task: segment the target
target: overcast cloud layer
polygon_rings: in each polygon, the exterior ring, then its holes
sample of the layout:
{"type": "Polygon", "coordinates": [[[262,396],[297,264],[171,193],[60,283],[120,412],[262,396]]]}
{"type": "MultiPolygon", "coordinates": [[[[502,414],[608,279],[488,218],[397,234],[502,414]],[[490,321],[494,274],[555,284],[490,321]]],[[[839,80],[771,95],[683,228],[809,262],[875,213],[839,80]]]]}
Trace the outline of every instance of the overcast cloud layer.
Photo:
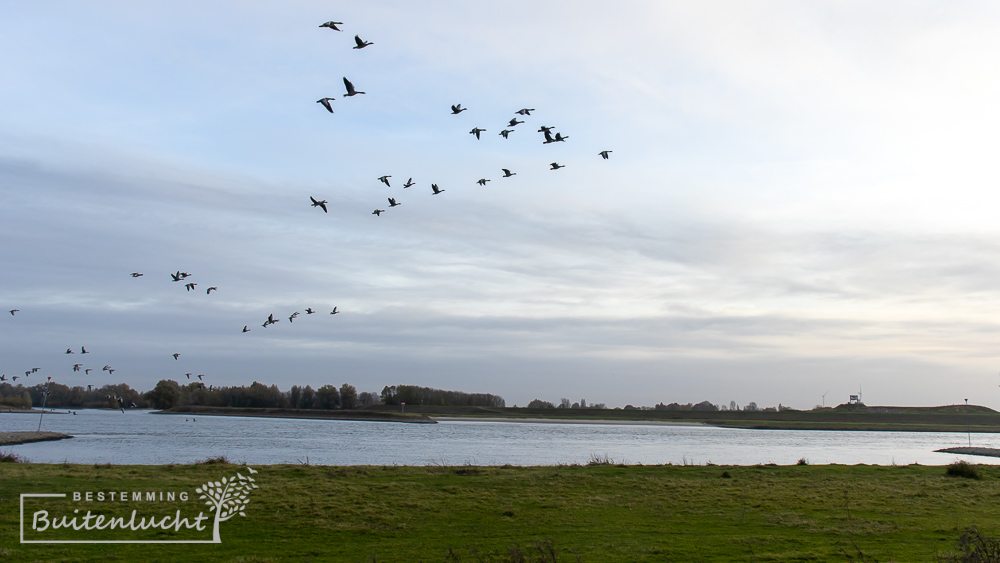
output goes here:
{"type": "Polygon", "coordinates": [[[1000,329],[998,182],[1000,7],[988,2],[626,2],[408,2],[400,0],[337,5],[324,2],[13,2],[0,8],[0,107],[0,309],[21,311],[0,317],[0,371],[10,376],[32,368],[66,385],[126,382],[140,390],[193,371],[214,385],[351,383],[365,391],[399,383],[502,395],[509,405],[566,397],[617,406],[699,401],[800,407],[837,404],[862,387],[866,403],[930,405],[969,402],[1000,408],[996,346],[1000,329]],[[506,140],[497,134],[522,106],[537,109],[506,140]],[[570,137],[566,143],[542,144],[541,124],[570,137]],[[169,279],[178,270],[190,272],[195,292],[169,279]],[[345,75],[366,95],[343,97],[345,75]],[[326,20],[344,21],[342,33],[317,27],[326,20]],[[310,206],[309,197],[328,200],[329,214],[310,206]],[[335,96],[333,116],[314,101],[335,96]],[[96,370],[86,377],[70,369],[78,361],[96,370]],[[391,196],[404,204],[376,218],[391,196]],[[355,33],[374,45],[353,50],[355,33]],[[262,328],[269,313],[282,321],[262,328]],[[452,116],[456,102],[470,109],[452,116]]]}

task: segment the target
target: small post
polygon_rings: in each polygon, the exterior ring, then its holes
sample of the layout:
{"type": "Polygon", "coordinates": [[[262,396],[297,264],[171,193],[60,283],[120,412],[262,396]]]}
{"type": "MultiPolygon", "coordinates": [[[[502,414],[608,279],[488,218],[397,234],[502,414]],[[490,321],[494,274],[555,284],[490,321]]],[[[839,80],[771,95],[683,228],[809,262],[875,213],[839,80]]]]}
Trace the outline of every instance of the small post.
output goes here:
{"type": "Polygon", "coordinates": [[[969,417],[968,400],[966,397],[965,401],[966,405],[967,420],[967,424],[968,444],[971,449],[971,421],[969,417]]]}
{"type": "Polygon", "coordinates": [[[405,412],[405,402],[401,402],[401,413],[405,412]]]}
{"type": "Polygon", "coordinates": [[[46,383],[43,393],[43,403],[41,409],[40,418],[39,420],[38,431],[41,431],[42,419],[44,415],[44,411],[47,400],[49,382],[51,381],[51,377],[48,377],[48,381],[46,383]]]}

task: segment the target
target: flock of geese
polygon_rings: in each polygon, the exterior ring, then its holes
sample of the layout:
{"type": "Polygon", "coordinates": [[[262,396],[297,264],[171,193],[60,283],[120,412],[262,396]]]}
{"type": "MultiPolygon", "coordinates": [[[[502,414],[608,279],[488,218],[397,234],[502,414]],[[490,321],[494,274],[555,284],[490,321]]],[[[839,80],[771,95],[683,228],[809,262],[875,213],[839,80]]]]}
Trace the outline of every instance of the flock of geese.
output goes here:
{"type": "MultiPolygon", "coordinates": [[[[506,140],[525,121],[517,117],[530,117],[535,108],[522,108],[514,112],[514,116],[504,125],[498,135],[506,140]]],[[[545,145],[566,142],[569,138],[551,126],[541,125],[537,131],[541,135],[541,144],[545,145]]],[[[199,283],[186,280],[193,274],[179,270],[169,275],[172,282],[183,282],[187,292],[195,291],[199,283]]],[[[343,82],[346,91],[342,96],[349,97],[366,94],[358,90],[345,75],[343,82]]],[[[335,113],[332,102],[337,98],[327,96],[315,101],[331,114],[335,113]]],[[[329,213],[328,201],[310,196],[311,206],[322,209],[324,213],[329,213]]],[[[356,33],[352,49],[359,50],[372,46],[373,42],[364,40],[356,33]]],[[[81,372],[88,376],[94,368],[85,368],[83,363],[73,363],[71,372],[81,372]]],[[[340,32],[343,22],[329,21],[318,26],[340,32]]],[[[480,141],[487,129],[475,126],[468,132],[480,141]]],[[[281,320],[270,313],[261,325],[265,329],[281,320]]],[[[451,115],[460,115],[470,109],[454,103],[451,107],[451,115]]],[[[122,411],[128,406],[123,398],[109,395],[108,399],[116,403],[122,411]]],[[[205,375],[188,372],[184,374],[189,381],[194,375],[203,389],[205,375]]],[[[390,179],[393,175],[385,174],[376,179],[387,187],[391,187],[390,179]]],[[[434,183],[430,183],[431,195],[439,195],[446,191],[434,183]]],[[[510,178],[517,174],[508,168],[501,168],[502,178],[510,178]]],[[[389,209],[403,204],[394,197],[387,197],[389,209]]],[[[548,170],[558,170],[566,166],[557,162],[551,162],[548,170]]],[[[483,177],[474,182],[484,188],[491,179],[483,177]]],[[[290,325],[301,313],[296,310],[287,317],[290,325]]],[[[412,176],[401,187],[406,189],[416,185],[412,176]]],[[[610,150],[602,150],[597,155],[606,160],[609,159],[610,150]]],[[[25,371],[25,378],[38,372],[40,368],[35,367],[25,371]]],[[[116,370],[107,364],[101,369],[112,375],[116,370]]],[[[379,216],[387,211],[376,207],[371,214],[379,216]]],[[[304,308],[306,315],[312,315],[318,312],[311,307],[304,308]]],[[[210,286],[205,290],[208,295],[218,290],[218,286],[210,286]]],[[[131,272],[131,278],[140,278],[145,274],[138,272],[131,272]]],[[[21,309],[10,309],[9,314],[14,317],[21,309]]],[[[334,315],[339,314],[338,307],[333,307],[329,314],[334,315]]],[[[89,354],[85,346],[80,346],[80,354],[89,354]]],[[[75,354],[74,348],[67,348],[64,354],[75,354]]],[[[249,324],[243,326],[242,333],[250,332],[249,324]]],[[[169,355],[178,360],[181,354],[176,352],[169,355]]],[[[0,381],[8,381],[6,374],[0,374],[0,381]]],[[[16,381],[21,376],[13,376],[9,380],[16,381]]],[[[89,384],[88,391],[93,387],[89,384]]]]}
{"type": "MultiPolygon", "coordinates": [[[[552,133],[554,127],[543,125],[536,131],[543,134],[542,144],[550,144],[568,141],[569,137],[558,132],[552,133]]],[[[498,134],[506,140],[515,131],[515,127],[526,122],[513,116],[498,134]]],[[[357,91],[352,83],[346,76],[342,78],[347,91],[344,96],[349,97],[366,92],[357,91]]],[[[329,113],[334,114],[334,108],[330,102],[336,99],[332,97],[323,97],[316,101],[324,107],[329,113]]],[[[320,208],[326,213],[328,212],[327,201],[310,196],[311,206],[320,208]]],[[[319,25],[320,28],[327,28],[339,32],[343,31],[338,26],[344,25],[343,22],[329,21],[319,25]]],[[[363,40],[358,34],[354,38],[355,44],[353,49],[362,49],[374,44],[372,42],[363,40]]],[[[451,105],[451,115],[458,115],[470,109],[459,103],[451,105]]],[[[532,108],[522,108],[514,112],[515,116],[528,117],[536,109],[532,108]]],[[[488,131],[477,126],[468,132],[480,141],[481,134],[488,131]]],[[[430,185],[432,195],[438,195],[447,191],[440,188],[435,182],[430,185]]],[[[388,207],[392,208],[403,204],[394,197],[387,197],[388,207]]],[[[391,187],[389,179],[391,175],[378,176],[378,181],[384,183],[387,187],[391,187]]],[[[506,168],[500,168],[503,173],[502,178],[509,178],[517,174],[506,168]]],[[[557,162],[551,162],[548,170],[558,170],[566,166],[557,162]]],[[[597,154],[605,160],[609,159],[610,150],[602,150],[597,154]]],[[[375,208],[371,214],[377,216],[386,213],[385,209],[375,208]]],[[[415,185],[411,176],[402,187],[405,189],[415,185]]],[[[481,178],[475,182],[483,187],[491,179],[481,178]]]]}

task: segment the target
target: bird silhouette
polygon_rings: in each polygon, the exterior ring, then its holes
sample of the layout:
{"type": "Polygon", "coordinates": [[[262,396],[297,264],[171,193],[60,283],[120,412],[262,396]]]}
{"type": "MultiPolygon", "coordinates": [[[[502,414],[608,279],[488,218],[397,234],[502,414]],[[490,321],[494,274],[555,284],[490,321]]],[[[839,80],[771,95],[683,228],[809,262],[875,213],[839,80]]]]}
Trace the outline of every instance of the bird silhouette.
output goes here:
{"type": "Polygon", "coordinates": [[[504,172],[504,176],[502,177],[509,177],[517,174],[512,172],[508,169],[504,168],[500,169],[504,172]]]}
{"type": "Polygon", "coordinates": [[[110,365],[105,365],[102,369],[102,371],[107,371],[111,369],[110,365]]]}
{"type": "Polygon", "coordinates": [[[172,356],[173,356],[175,360],[177,360],[181,354],[179,353],[173,353],[172,356]]]}
{"type": "Polygon", "coordinates": [[[68,354],[73,354],[74,352],[73,353],[72,349],[68,348],[65,353],[68,354]]]}
{"type": "Polygon", "coordinates": [[[175,274],[170,274],[173,282],[177,282],[182,280],[183,278],[181,277],[179,272],[175,274]]]}
{"type": "Polygon", "coordinates": [[[556,170],[560,168],[565,167],[565,165],[561,165],[556,162],[552,162],[550,166],[551,166],[550,170],[556,170]]]}
{"type": "Polygon", "coordinates": [[[322,104],[324,108],[328,110],[330,113],[334,113],[334,111],[330,102],[335,100],[335,98],[329,97],[325,97],[320,99],[315,102],[322,104]]]}
{"type": "Polygon", "coordinates": [[[508,139],[509,132],[513,132],[513,130],[508,129],[504,129],[498,134],[506,139],[508,139]]]}
{"type": "Polygon", "coordinates": [[[21,310],[17,309],[13,309],[9,311],[12,316],[14,316],[16,312],[18,312],[21,310]]]}
{"type": "Polygon", "coordinates": [[[389,177],[390,179],[391,175],[384,175],[378,178],[378,180],[391,188],[390,183],[388,179],[389,177]]]}
{"type": "Polygon", "coordinates": [[[343,79],[347,91],[348,92],[344,95],[348,97],[360,94],[366,94],[362,91],[357,91],[352,83],[345,76],[343,79]]]}
{"type": "Polygon", "coordinates": [[[433,191],[433,195],[436,195],[441,193],[445,191],[446,190],[440,189],[438,188],[437,184],[432,184],[431,187],[433,191]]]}
{"type": "Polygon", "coordinates": [[[86,375],[89,375],[90,371],[92,371],[93,368],[85,368],[84,370],[86,375]]]}
{"type": "Polygon", "coordinates": [[[305,310],[307,314],[313,314],[316,312],[310,308],[306,308],[305,310]]]}
{"type": "Polygon", "coordinates": [[[558,131],[555,135],[554,141],[559,142],[563,142],[569,138],[567,135],[567,137],[563,137],[558,131]]]}
{"type": "Polygon", "coordinates": [[[211,286],[206,290],[206,294],[210,294],[210,292],[214,290],[216,291],[219,289],[215,286],[211,286]]]}
{"type": "Polygon", "coordinates": [[[609,153],[614,151],[609,150],[605,150],[598,153],[603,159],[609,159],[609,153]]]}
{"type": "Polygon", "coordinates": [[[73,371],[76,372],[80,371],[82,364],[77,363],[79,364],[73,364],[73,371]]]}
{"type": "Polygon", "coordinates": [[[338,25],[343,25],[343,22],[339,22],[329,21],[319,25],[319,27],[326,27],[332,29],[332,30],[341,31],[337,26],[338,25]]]}
{"type": "Polygon", "coordinates": [[[534,108],[524,108],[514,113],[521,115],[526,115],[524,116],[530,115],[530,111],[535,111],[534,108]]]}
{"type": "Polygon", "coordinates": [[[356,46],[353,47],[353,49],[362,49],[368,46],[374,44],[371,42],[365,41],[361,39],[357,34],[355,37],[356,46]]]}
{"type": "Polygon", "coordinates": [[[394,198],[389,197],[388,200],[390,207],[394,207],[400,205],[401,205],[401,203],[397,203],[394,198]]]}
{"type": "Polygon", "coordinates": [[[480,178],[476,183],[484,187],[489,180],[484,178],[480,178]]]}
{"type": "Polygon", "coordinates": [[[330,314],[333,315],[338,314],[339,312],[337,307],[335,306],[331,312],[330,314]]]}
{"type": "Polygon", "coordinates": [[[188,292],[194,289],[197,284],[198,283],[192,282],[190,282],[185,285],[185,286],[188,292]]]}
{"type": "Polygon", "coordinates": [[[376,209],[371,213],[377,216],[379,216],[386,211],[381,209],[380,209],[376,209]]]}
{"type": "Polygon", "coordinates": [[[143,274],[138,272],[134,272],[130,275],[134,278],[135,278],[143,276],[143,274]]]}
{"type": "Polygon", "coordinates": [[[191,373],[187,373],[185,374],[187,379],[190,379],[193,374],[191,373]]]}
{"type": "Polygon", "coordinates": [[[471,130],[470,133],[476,136],[477,140],[480,139],[480,133],[486,131],[485,129],[481,129],[477,127],[471,130]]]}
{"type": "Polygon", "coordinates": [[[517,124],[524,123],[524,121],[520,121],[515,118],[513,118],[508,122],[508,127],[513,127],[517,125],[517,124]]]}
{"type": "Polygon", "coordinates": [[[463,108],[462,109],[461,104],[456,104],[451,106],[452,114],[458,114],[468,109],[469,108],[463,108]]]}
{"type": "Polygon", "coordinates": [[[412,182],[412,178],[411,176],[403,186],[402,186],[404,189],[410,187],[415,184],[412,182]]]}
{"type": "Polygon", "coordinates": [[[89,353],[85,348],[85,346],[81,346],[81,354],[85,354],[89,353]]]}
{"type": "Polygon", "coordinates": [[[200,379],[198,380],[203,380],[204,374],[199,374],[196,376],[200,379]]]}
{"type": "Polygon", "coordinates": [[[539,130],[536,132],[549,132],[549,131],[554,128],[550,126],[541,126],[539,130]]]}
{"type": "Polygon", "coordinates": [[[273,314],[269,314],[269,316],[266,322],[269,324],[274,324],[279,321],[273,317],[273,314]]]}
{"type": "Polygon", "coordinates": [[[242,332],[245,333],[245,332],[249,332],[250,330],[246,324],[243,328],[242,332]]]}
{"type": "Polygon", "coordinates": [[[322,208],[324,212],[328,212],[327,205],[327,200],[318,200],[310,196],[312,203],[311,205],[314,207],[318,207],[322,208]]]}
{"type": "Polygon", "coordinates": [[[556,142],[556,140],[551,134],[548,130],[543,131],[543,132],[545,140],[544,139],[543,144],[547,144],[551,143],[556,142]]]}

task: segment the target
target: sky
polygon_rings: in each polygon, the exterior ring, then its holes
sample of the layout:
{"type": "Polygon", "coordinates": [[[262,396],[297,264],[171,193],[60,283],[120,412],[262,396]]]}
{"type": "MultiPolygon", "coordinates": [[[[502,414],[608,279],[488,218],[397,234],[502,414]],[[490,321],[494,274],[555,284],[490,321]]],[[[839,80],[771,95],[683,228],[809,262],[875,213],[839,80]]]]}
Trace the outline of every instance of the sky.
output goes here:
{"type": "Polygon", "coordinates": [[[1000,6],[990,2],[894,1],[507,1],[235,2],[57,1],[0,5],[0,355],[0,371],[9,377],[39,367],[24,383],[129,384],[140,391],[193,372],[213,385],[355,385],[361,392],[401,384],[501,395],[509,406],[564,398],[616,406],[698,402],[802,408],[843,403],[859,391],[868,405],[980,404],[1000,409],[1000,238],[998,172],[1000,6]],[[542,124],[569,138],[543,145],[542,124]],[[524,120],[505,140],[498,134],[514,116],[524,120]],[[345,98],[344,76],[365,94],[345,98]],[[310,205],[310,197],[327,201],[328,214],[310,205]],[[334,96],[332,115],[315,101],[334,96]],[[343,22],[340,32],[318,26],[329,20],[343,22]],[[373,45],[353,50],[355,33],[373,45]],[[193,274],[180,283],[170,281],[177,270],[193,274]],[[81,361],[91,374],[71,371],[81,361]]]}

